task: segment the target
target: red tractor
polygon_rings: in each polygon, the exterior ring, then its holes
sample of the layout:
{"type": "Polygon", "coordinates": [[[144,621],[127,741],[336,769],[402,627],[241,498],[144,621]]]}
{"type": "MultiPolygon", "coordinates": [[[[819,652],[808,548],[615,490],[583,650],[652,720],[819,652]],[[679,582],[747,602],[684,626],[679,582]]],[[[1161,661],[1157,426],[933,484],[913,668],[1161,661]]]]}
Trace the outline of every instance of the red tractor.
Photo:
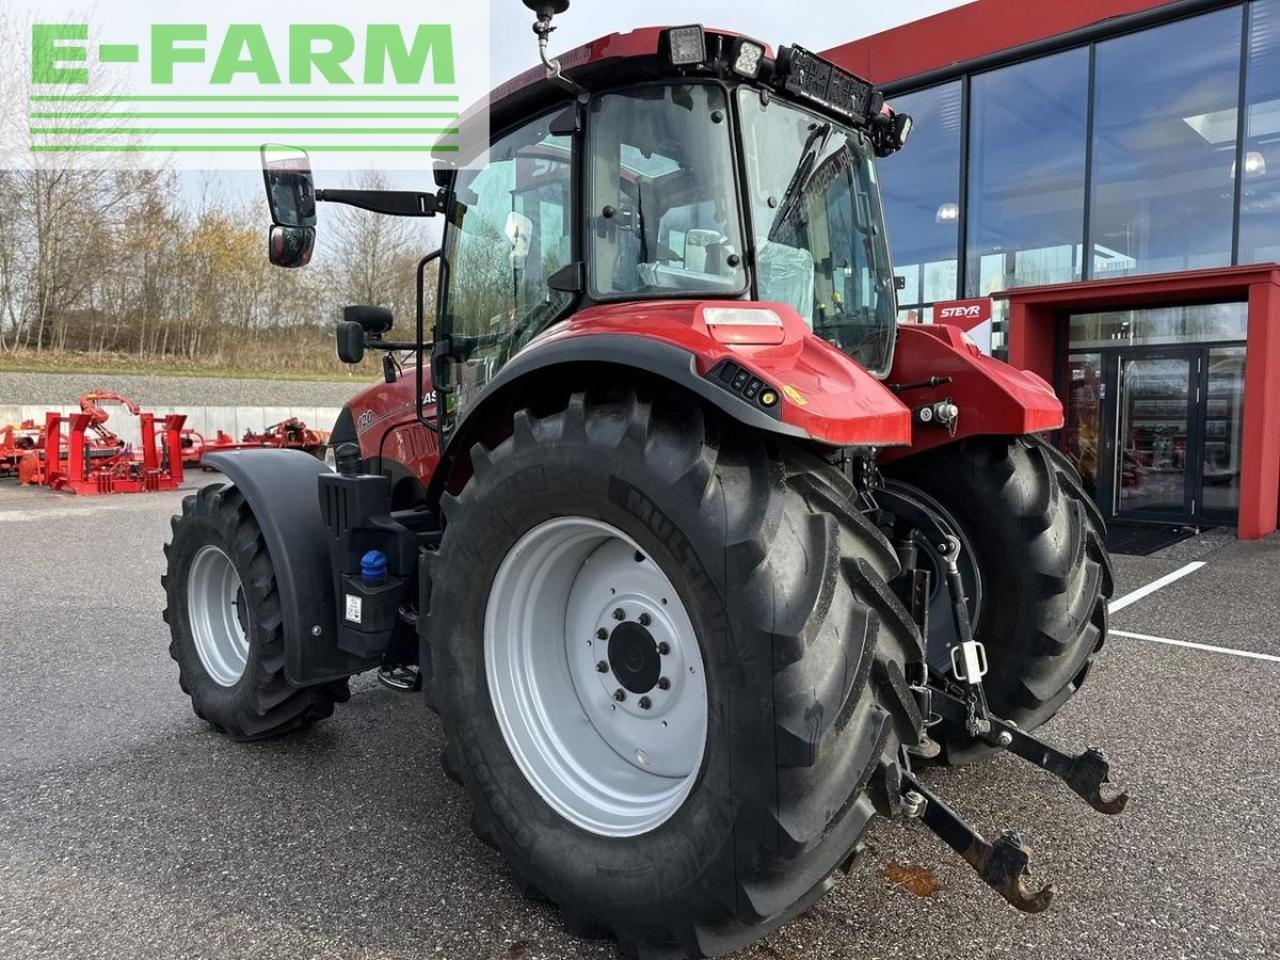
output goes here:
{"type": "Polygon", "coordinates": [[[921,781],[922,768],[1008,751],[1048,770],[1104,814],[1125,806],[1100,751],[1063,752],[1033,735],[1082,685],[1103,643],[1112,581],[1101,520],[1070,464],[1041,437],[1063,423],[1050,385],[982,354],[953,327],[900,325],[875,163],[904,146],[912,121],[886,107],[872,85],[803,50],[693,26],[610,35],[549,61],[546,38],[567,0],[531,0],[544,64],[494,91],[487,163],[438,168],[433,192],[315,190],[305,152],[264,147],[272,262],[299,267],[311,257],[317,200],[405,216],[444,216],[443,248],[421,262],[440,261],[433,336],[419,304],[415,336],[393,341],[388,310],[352,306],[336,331],[340,357],[357,362],[367,348],[386,351],[386,378],[351,401],[333,429],[336,471],[297,451],[210,454],[228,480],[186,499],[165,553],[170,649],[197,714],[235,740],[269,738],[328,716],[348,695],[348,677],[389,664],[414,665],[444,731],[443,770],[470,794],[475,831],[504,853],[522,890],[557,903],[570,927],[610,932],[631,956],[719,956],[767,934],[815,903],[856,856],[872,816],[919,818],[1019,909],[1043,910],[1053,891],[1028,886],[1028,849],[1011,832],[988,842],[921,781]]]}

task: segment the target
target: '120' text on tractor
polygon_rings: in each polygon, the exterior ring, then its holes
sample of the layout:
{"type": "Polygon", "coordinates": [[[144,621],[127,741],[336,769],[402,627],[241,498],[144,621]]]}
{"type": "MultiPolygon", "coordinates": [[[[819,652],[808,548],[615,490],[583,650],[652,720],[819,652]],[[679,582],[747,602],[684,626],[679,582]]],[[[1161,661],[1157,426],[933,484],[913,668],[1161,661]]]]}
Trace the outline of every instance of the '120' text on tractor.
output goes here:
{"type": "Polygon", "coordinates": [[[522,890],[556,903],[571,928],[607,931],[633,956],[723,955],[776,929],[820,898],[855,857],[873,816],[919,818],[1012,904],[1031,913],[1046,908],[1053,890],[1029,885],[1027,847],[1011,832],[987,841],[921,781],[928,764],[970,762],[1003,749],[1049,771],[1103,814],[1125,806],[1100,751],[1061,752],[1033,734],[1080,689],[1103,643],[1112,581],[1100,517],[1071,465],[1041,436],[1062,426],[1062,409],[1048,383],[984,355],[952,326],[899,325],[876,164],[905,145],[911,124],[864,81],[805,51],[695,26],[607,35],[558,62],[547,58],[546,39],[566,0],[530,0],[545,63],[494,92],[487,164],[437,168],[433,192],[315,190],[305,152],[264,147],[273,262],[298,267],[311,258],[317,201],[444,220],[443,246],[421,264],[440,263],[435,315],[411,339],[389,340],[390,312],[352,306],[338,329],[339,356],[357,362],[367,349],[386,351],[386,378],[351,401],[334,427],[335,470],[298,451],[245,451],[207,456],[229,479],[186,499],[167,549],[167,615],[182,685],[200,716],[233,739],[269,738],[328,716],[348,696],[347,677],[390,664],[409,665],[444,727],[443,770],[468,791],[477,833],[504,853],[522,890]]]}

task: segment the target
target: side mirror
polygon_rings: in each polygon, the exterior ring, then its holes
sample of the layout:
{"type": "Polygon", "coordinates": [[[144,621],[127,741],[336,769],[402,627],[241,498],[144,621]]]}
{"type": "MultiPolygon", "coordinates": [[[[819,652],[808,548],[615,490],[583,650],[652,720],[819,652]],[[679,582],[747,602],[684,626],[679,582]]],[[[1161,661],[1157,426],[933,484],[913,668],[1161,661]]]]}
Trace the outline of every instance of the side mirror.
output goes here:
{"type": "Polygon", "coordinates": [[[378,336],[390,330],[393,325],[393,315],[390,309],[378,306],[355,305],[343,307],[343,321],[357,323],[368,334],[378,336]]]}
{"type": "Polygon", "coordinates": [[[289,226],[273,225],[269,230],[268,255],[270,263],[278,267],[297,268],[307,265],[310,261],[314,250],[316,233],[314,227],[289,226]]]}
{"type": "Polygon", "coordinates": [[[347,319],[338,323],[336,334],[336,346],[338,358],[344,363],[351,364],[358,364],[363,360],[365,351],[365,328],[358,322],[347,319]]]}
{"type": "Polygon", "coordinates": [[[268,202],[273,223],[279,227],[314,228],[316,224],[316,198],[309,157],[306,151],[294,147],[268,144],[261,148],[262,167],[268,202]]]}

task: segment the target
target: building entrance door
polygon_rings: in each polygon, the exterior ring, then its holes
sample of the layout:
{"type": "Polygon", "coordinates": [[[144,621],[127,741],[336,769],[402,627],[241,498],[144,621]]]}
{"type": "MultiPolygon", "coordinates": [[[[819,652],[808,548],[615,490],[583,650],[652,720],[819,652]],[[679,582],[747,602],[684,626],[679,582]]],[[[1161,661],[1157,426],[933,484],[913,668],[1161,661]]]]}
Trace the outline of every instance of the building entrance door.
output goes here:
{"type": "Polygon", "coordinates": [[[1198,346],[1124,347],[1070,354],[1066,360],[1066,419],[1061,446],[1076,462],[1086,486],[1107,517],[1172,523],[1233,524],[1237,517],[1240,493],[1240,458],[1243,424],[1244,346],[1228,344],[1198,346]]]}
{"type": "Polygon", "coordinates": [[[1199,426],[1203,419],[1198,384],[1203,349],[1163,350],[1117,351],[1115,370],[1118,388],[1114,391],[1116,431],[1110,467],[1113,481],[1113,514],[1119,518],[1161,520],[1190,520],[1197,513],[1197,463],[1201,462],[1199,426]]]}

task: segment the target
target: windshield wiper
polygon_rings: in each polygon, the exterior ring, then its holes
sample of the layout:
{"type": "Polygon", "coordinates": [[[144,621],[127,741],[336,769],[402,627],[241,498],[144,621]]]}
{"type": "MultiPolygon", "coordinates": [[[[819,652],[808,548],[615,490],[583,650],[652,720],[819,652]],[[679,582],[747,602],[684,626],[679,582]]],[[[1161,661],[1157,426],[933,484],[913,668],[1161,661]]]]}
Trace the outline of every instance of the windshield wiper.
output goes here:
{"type": "Polygon", "coordinates": [[[636,179],[636,222],[639,233],[639,252],[638,257],[640,263],[649,263],[647,236],[643,211],[640,178],[636,179]]]}
{"type": "Polygon", "coordinates": [[[816,126],[811,130],[802,147],[800,158],[785,191],[777,213],[767,235],[769,241],[776,241],[793,210],[803,197],[803,188],[812,174],[817,157],[824,148],[832,130],[832,124],[828,122],[816,126]]]}

